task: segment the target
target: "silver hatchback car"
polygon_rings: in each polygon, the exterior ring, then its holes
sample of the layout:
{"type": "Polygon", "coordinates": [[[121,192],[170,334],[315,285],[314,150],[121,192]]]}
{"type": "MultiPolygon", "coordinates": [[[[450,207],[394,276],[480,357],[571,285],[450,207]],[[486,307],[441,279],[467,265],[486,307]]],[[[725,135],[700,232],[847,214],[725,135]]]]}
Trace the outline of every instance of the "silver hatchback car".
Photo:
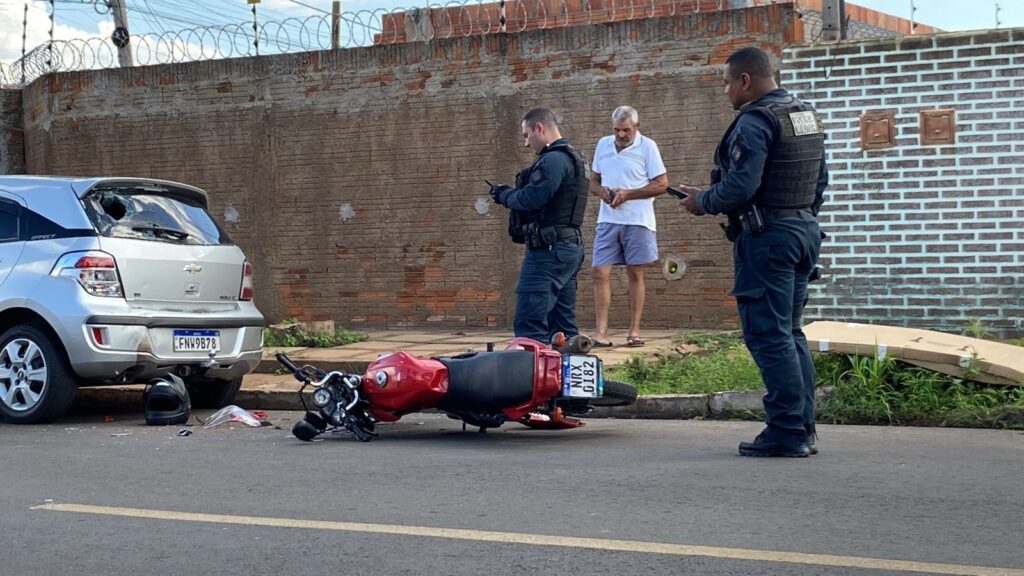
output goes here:
{"type": "Polygon", "coordinates": [[[261,359],[263,318],[253,302],[253,268],[244,255],[207,211],[208,201],[205,191],[180,183],[146,179],[0,176],[0,418],[15,423],[49,422],[67,412],[80,385],[142,382],[173,371],[188,383],[194,407],[218,407],[231,402],[244,375],[255,369],[261,359]]]}

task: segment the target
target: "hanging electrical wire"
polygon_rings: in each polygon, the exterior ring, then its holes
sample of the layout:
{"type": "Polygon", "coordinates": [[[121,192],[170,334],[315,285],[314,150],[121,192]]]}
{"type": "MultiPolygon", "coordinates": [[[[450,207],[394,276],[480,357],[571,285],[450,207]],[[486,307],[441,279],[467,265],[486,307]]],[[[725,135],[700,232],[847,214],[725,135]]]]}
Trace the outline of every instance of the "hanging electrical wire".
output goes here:
{"type": "Polygon", "coordinates": [[[298,0],[288,0],[289,2],[320,12],[324,14],[330,14],[330,12],[314,6],[305,3],[298,0]]]}

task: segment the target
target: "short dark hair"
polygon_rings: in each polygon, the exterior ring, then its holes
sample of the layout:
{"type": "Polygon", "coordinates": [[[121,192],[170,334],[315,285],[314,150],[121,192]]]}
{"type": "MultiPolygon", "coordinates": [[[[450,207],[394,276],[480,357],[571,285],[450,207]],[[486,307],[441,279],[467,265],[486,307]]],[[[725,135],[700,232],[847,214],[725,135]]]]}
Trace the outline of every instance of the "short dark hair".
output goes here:
{"type": "Polygon", "coordinates": [[[766,79],[773,78],[773,74],[771,62],[767,53],[759,48],[750,46],[735,51],[727,58],[726,63],[730,68],[733,78],[738,78],[741,73],[747,73],[751,78],[766,79]]]}
{"type": "Polygon", "coordinates": [[[547,128],[557,128],[558,126],[554,112],[548,108],[540,107],[529,110],[523,117],[523,121],[532,128],[537,123],[543,124],[547,128]]]}

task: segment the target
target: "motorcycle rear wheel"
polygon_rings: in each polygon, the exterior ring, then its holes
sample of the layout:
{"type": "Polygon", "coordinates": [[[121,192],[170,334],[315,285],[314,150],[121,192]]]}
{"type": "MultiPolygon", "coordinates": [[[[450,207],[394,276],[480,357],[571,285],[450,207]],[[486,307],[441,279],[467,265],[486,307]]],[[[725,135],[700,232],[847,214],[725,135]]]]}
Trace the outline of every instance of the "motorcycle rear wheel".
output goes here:
{"type": "Polygon", "coordinates": [[[604,380],[603,385],[603,393],[602,397],[593,399],[588,402],[591,406],[600,407],[609,407],[630,405],[636,402],[637,398],[637,391],[635,387],[627,383],[615,380],[604,380]]]}

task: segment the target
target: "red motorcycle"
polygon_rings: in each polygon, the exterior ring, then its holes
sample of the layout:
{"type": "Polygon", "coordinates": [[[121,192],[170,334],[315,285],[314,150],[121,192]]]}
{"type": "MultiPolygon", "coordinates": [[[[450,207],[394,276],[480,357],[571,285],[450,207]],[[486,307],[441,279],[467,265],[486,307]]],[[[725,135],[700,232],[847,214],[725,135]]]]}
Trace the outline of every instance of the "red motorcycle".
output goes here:
{"type": "Polygon", "coordinates": [[[581,334],[567,340],[557,335],[552,347],[528,338],[513,338],[504,350],[494,351],[489,343],[486,352],[470,351],[460,355],[433,358],[416,356],[400,351],[382,356],[372,363],[362,375],[323,371],[309,365],[299,368],[282,352],[275,356],[302,384],[298,393],[306,412],[304,418],[294,425],[293,433],[298,439],[308,441],[325,432],[349,431],[362,442],[375,438],[374,429],[377,422],[394,422],[406,414],[434,408],[483,431],[513,420],[533,428],[573,428],[584,424],[578,419],[596,406],[620,406],[634,403],[638,394],[634,386],[603,378],[602,359],[588,354],[593,342],[581,334]],[[313,387],[311,397],[317,412],[309,410],[304,393],[307,387],[313,387]]]}

